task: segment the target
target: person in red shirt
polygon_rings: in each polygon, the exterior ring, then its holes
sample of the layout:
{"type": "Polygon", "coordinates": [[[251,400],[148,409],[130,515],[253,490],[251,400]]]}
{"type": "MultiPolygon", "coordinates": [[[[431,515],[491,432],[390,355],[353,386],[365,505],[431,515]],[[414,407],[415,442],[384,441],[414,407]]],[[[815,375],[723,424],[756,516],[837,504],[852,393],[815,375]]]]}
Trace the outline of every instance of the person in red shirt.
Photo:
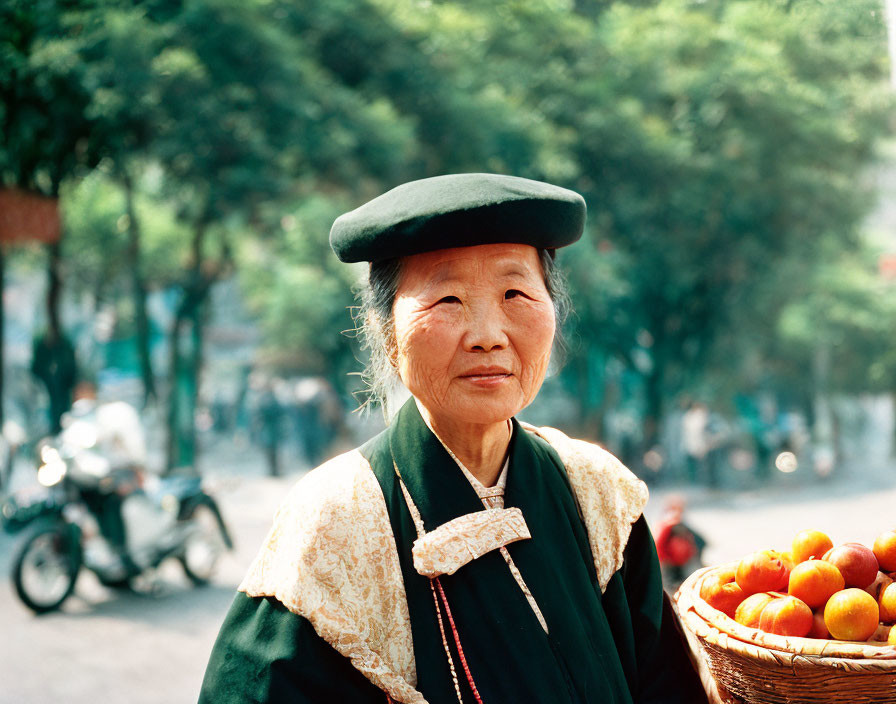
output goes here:
{"type": "Polygon", "coordinates": [[[671,495],[665,501],[663,514],[657,526],[655,541],[665,586],[670,591],[677,589],[690,573],[701,565],[701,557],[706,541],[683,521],[686,504],[684,497],[677,495],[671,495]]]}

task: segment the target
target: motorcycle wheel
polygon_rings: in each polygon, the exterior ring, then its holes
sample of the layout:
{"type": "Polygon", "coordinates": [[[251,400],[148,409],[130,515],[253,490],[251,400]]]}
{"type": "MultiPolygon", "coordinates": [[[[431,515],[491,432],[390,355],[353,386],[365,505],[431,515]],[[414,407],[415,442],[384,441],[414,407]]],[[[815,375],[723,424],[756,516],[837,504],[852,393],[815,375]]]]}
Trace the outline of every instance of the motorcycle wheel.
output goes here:
{"type": "Polygon", "coordinates": [[[22,544],[13,561],[13,581],[18,596],[26,606],[36,613],[41,614],[58,609],[73,591],[81,564],[80,551],[79,546],[72,544],[72,538],[65,530],[65,526],[48,526],[32,533],[22,544]]]}
{"type": "Polygon", "coordinates": [[[187,540],[182,553],[179,558],[186,575],[197,586],[205,585],[210,581],[220,557],[227,547],[224,531],[218,514],[211,506],[203,502],[195,505],[186,517],[198,528],[187,540]]]}

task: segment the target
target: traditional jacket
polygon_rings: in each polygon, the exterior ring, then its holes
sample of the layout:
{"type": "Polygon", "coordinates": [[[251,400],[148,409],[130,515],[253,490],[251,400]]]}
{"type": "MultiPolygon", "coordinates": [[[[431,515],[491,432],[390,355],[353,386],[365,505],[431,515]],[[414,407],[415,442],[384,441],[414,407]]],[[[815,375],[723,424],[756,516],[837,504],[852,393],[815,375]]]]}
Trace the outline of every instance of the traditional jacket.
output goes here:
{"type": "Polygon", "coordinates": [[[513,424],[504,508],[488,509],[411,400],[388,429],[361,448],[331,460],[302,478],[281,506],[269,536],[242,584],[213,650],[199,702],[398,702],[422,704],[537,702],[665,703],[706,701],[664,594],[654,544],[642,515],[647,488],[608,452],[550,429],[513,424]]]}

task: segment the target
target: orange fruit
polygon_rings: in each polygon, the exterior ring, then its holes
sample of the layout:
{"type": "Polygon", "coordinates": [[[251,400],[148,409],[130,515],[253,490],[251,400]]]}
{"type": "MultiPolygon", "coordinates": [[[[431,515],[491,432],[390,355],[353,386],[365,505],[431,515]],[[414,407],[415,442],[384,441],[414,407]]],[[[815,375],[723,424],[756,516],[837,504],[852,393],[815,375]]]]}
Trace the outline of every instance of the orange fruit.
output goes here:
{"type": "Polygon", "coordinates": [[[827,629],[834,638],[840,640],[865,641],[873,635],[877,629],[879,621],[879,608],[877,602],[864,590],[856,588],[849,588],[838,592],[831,596],[824,609],[824,619],[827,629]]]}
{"type": "Polygon", "coordinates": [[[734,577],[733,569],[732,571],[708,575],[701,584],[700,597],[714,608],[724,613],[731,618],[734,618],[737,607],[747,597],[742,589],[733,581],[734,577]]]}
{"type": "Polygon", "coordinates": [[[824,621],[823,609],[813,613],[813,623],[812,627],[807,635],[807,637],[819,639],[829,639],[830,635],[824,621]]]}
{"type": "Polygon", "coordinates": [[[896,530],[889,530],[879,535],[875,540],[873,547],[873,552],[879,563],[881,570],[887,572],[896,571],[896,530]]]}
{"type": "Polygon", "coordinates": [[[791,572],[797,563],[793,559],[791,551],[782,551],[778,553],[785,567],[785,571],[787,575],[788,579],[791,572]]]}
{"type": "Polygon", "coordinates": [[[890,645],[896,646],[896,625],[890,629],[887,643],[890,645]]]}
{"type": "Polygon", "coordinates": [[[795,637],[806,637],[813,626],[813,612],[802,600],[792,596],[785,596],[771,601],[762,609],[759,625],[760,630],[779,635],[795,637]]]}
{"type": "Polygon", "coordinates": [[[831,596],[845,587],[845,581],[837,567],[830,563],[816,559],[810,559],[795,566],[790,575],[788,593],[800,599],[812,608],[823,607],[831,596]]]}
{"type": "Polygon", "coordinates": [[[797,564],[813,558],[817,559],[821,559],[824,554],[833,547],[832,541],[825,533],[815,530],[803,530],[796,535],[792,542],[791,554],[793,561],[797,564]]]}
{"type": "Polygon", "coordinates": [[[877,559],[871,549],[859,543],[851,542],[832,548],[821,558],[835,565],[840,571],[848,587],[856,587],[864,589],[870,585],[876,580],[879,570],[877,559]]]}
{"type": "Polygon", "coordinates": [[[878,572],[877,579],[864,589],[877,600],[879,600],[880,594],[888,585],[893,583],[894,581],[890,576],[882,572],[878,572]]]}
{"type": "Polygon", "coordinates": [[[772,593],[762,592],[749,596],[736,608],[735,615],[735,621],[747,627],[758,628],[762,611],[770,602],[782,595],[772,593]]]}
{"type": "Polygon", "coordinates": [[[735,581],[747,595],[770,591],[778,591],[786,589],[788,582],[787,568],[778,553],[772,550],[762,550],[749,554],[741,560],[737,567],[735,581]]]}
{"type": "Polygon", "coordinates": [[[879,620],[886,623],[892,623],[896,622],[896,582],[890,584],[881,590],[878,601],[880,612],[879,620]]]}

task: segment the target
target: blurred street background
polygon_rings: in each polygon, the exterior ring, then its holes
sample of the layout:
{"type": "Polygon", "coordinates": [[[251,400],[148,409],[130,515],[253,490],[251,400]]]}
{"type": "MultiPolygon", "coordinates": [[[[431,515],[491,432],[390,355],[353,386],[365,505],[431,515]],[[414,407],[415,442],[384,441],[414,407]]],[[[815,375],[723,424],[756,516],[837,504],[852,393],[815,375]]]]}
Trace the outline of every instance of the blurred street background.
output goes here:
{"type": "Polygon", "coordinates": [[[707,540],[704,563],[727,561],[759,547],[786,548],[796,530],[816,527],[838,542],[867,542],[896,523],[896,113],[892,62],[894,10],[886,0],[333,0],[314,4],[276,0],[0,0],[0,495],[24,505],[41,491],[37,468],[56,465],[40,444],[72,424],[79,385],[90,384],[92,408],[119,402],[133,410],[140,449],[128,462],[149,477],[200,477],[234,538],[209,585],[194,588],[174,559],[141,571],[127,590],[106,587],[86,569],[59,611],[36,617],[6,583],[24,533],[0,534],[0,702],[195,701],[211,644],[234,592],[287,489],[303,472],[383,429],[377,410],[362,415],[364,351],[353,333],[353,289],[366,269],[338,263],[326,240],[333,218],[401,182],[444,173],[488,170],[546,180],[582,192],[590,209],[583,241],[557,254],[568,279],[573,310],[551,376],[523,419],[604,444],[650,485],[652,524],[675,496],[684,501],[686,521],[707,540]]]}

